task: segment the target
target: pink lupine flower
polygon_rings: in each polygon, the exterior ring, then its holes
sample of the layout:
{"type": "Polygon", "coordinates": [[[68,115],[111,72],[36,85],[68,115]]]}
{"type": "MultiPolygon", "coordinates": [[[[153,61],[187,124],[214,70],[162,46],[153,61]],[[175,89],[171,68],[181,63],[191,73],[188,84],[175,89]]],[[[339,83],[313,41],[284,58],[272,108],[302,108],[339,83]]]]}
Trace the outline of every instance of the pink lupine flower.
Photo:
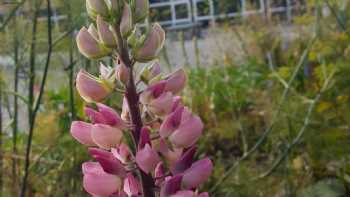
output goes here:
{"type": "Polygon", "coordinates": [[[165,32],[159,24],[154,24],[145,31],[141,31],[136,23],[144,20],[148,16],[149,0],[133,0],[130,5],[125,0],[87,0],[86,4],[89,16],[96,22],[97,29],[92,23],[87,30],[84,26],[77,35],[77,43],[79,51],[89,59],[96,59],[109,55],[115,63],[115,67],[111,68],[101,63],[99,77],[93,76],[83,70],[79,72],[76,81],[76,87],[81,97],[90,104],[84,110],[92,123],[77,121],[72,122],[70,132],[77,141],[88,146],[90,155],[97,162],[85,162],[82,166],[84,176],[83,181],[83,187],[90,195],[98,197],[139,197],[143,196],[176,197],[209,197],[208,193],[198,193],[198,186],[208,179],[213,167],[211,160],[207,158],[198,161],[194,161],[196,150],[195,144],[201,135],[204,126],[200,118],[192,113],[181,101],[180,93],[184,88],[187,78],[184,69],[179,69],[167,76],[162,75],[159,62],[155,61],[142,69],[140,73],[135,73],[134,64],[138,62],[144,63],[156,59],[164,44],[165,38],[165,32]],[[121,92],[123,97],[122,111],[121,115],[112,108],[101,103],[112,92],[121,92]],[[115,87],[122,90],[118,91],[115,87]]]}
{"type": "Polygon", "coordinates": [[[129,108],[128,103],[126,98],[124,96],[122,106],[122,111],[121,116],[122,120],[126,121],[127,123],[130,119],[129,114],[129,108]]]}
{"type": "Polygon", "coordinates": [[[120,129],[124,129],[126,128],[126,124],[121,118],[117,112],[113,109],[101,103],[97,103],[96,106],[97,104],[98,111],[95,110],[89,107],[85,107],[84,109],[85,113],[90,119],[94,124],[106,124],[120,129]]]}
{"type": "Polygon", "coordinates": [[[99,69],[100,73],[100,78],[104,80],[113,80],[113,76],[114,72],[113,74],[114,70],[112,68],[105,65],[104,65],[101,61],[99,69]]]}
{"type": "Polygon", "coordinates": [[[157,83],[152,85],[145,90],[140,96],[140,102],[145,105],[148,110],[152,113],[156,115],[161,117],[166,115],[171,112],[173,105],[173,96],[171,92],[164,92],[164,90],[166,83],[165,81],[161,81],[157,83]]]}
{"type": "Polygon", "coordinates": [[[87,123],[82,121],[75,121],[73,122],[72,122],[70,130],[71,135],[79,142],[85,145],[90,146],[96,146],[96,145],[93,140],[91,135],[92,129],[92,124],[87,123]]]}
{"type": "Polygon", "coordinates": [[[147,0],[135,0],[135,8],[134,12],[136,21],[138,22],[142,22],[142,20],[144,20],[147,16],[149,12],[149,1],[147,0]]]}
{"type": "Polygon", "coordinates": [[[161,197],[167,197],[173,194],[174,194],[181,189],[182,176],[178,175],[173,177],[172,177],[165,181],[161,187],[160,196],[161,197]]]}
{"type": "Polygon", "coordinates": [[[93,38],[98,42],[100,40],[97,29],[96,28],[94,24],[90,24],[87,31],[88,31],[93,38]]]}
{"type": "Polygon", "coordinates": [[[109,50],[108,49],[103,47],[96,38],[95,35],[90,34],[90,32],[84,26],[79,32],[76,39],[77,45],[79,50],[82,54],[88,58],[94,59],[98,59],[103,57],[107,55],[109,52],[109,50]]]}
{"type": "Polygon", "coordinates": [[[121,188],[122,182],[120,178],[114,175],[109,174],[105,172],[104,171],[100,164],[96,162],[86,162],[82,164],[83,175],[84,173],[83,182],[83,186],[86,191],[92,195],[95,196],[107,197],[118,191],[121,188]]]}
{"type": "Polygon", "coordinates": [[[106,82],[104,82],[97,78],[91,75],[84,70],[80,70],[77,76],[76,82],[76,86],[79,93],[82,98],[87,102],[98,102],[103,100],[104,99],[111,93],[112,89],[106,82]]]}
{"type": "Polygon", "coordinates": [[[110,29],[109,24],[103,20],[103,18],[99,15],[97,15],[96,21],[98,34],[101,42],[105,45],[111,48],[117,46],[117,42],[111,30],[110,29]]]}
{"type": "Polygon", "coordinates": [[[152,147],[148,144],[146,144],[143,148],[136,153],[136,162],[140,169],[146,173],[148,173],[154,170],[156,166],[160,161],[160,159],[156,151],[152,149],[152,147]]]}
{"type": "Polygon", "coordinates": [[[184,107],[180,107],[166,117],[165,118],[162,123],[159,130],[159,133],[161,137],[165,138],[169,136],[180,126],[182,114],[185,108],[184,107]]]}
{"type": "Polygon", "coordinates": [[[149,111],[156,115],[160,117],[162,117],[170,113],[172,108],[173,102],[173,96],[171,92],[164,92],[164,93],[159,96],[159,97],[154,99],[147,105],[146,106],[149,111]]]}
{"type": "Polygon", "coordinates": [[[100,0],[86,0],[86,6],[88,13],[92,19],[96,19],[94,18],[99,14],[104,16],[108,13],[107,6],[105,2],[100,0]]]}
{"type": "Polygon", "coordinates": [[[142,62],[147,62],[154,59],[158,56],[160,52],[163,47],[165,39],[165,33],[161,26],[157,23],[152,26],[152,27],[145,40],[142,46],[138,49],[137,50],[134,55],[137,61],[142,62]]]}
{"type": "Polygon", "coordinates": [[[190,190],[181,190],[183,191],[179,191],[175,194],[170,196],[171,197],[209,197],[208,193],[206,192],[202,193],[198,195],[194,192],[190,190]]]}
{"type": "Polygon", "coordinates": [[[111,151],[114,156],[121,162],[124,164],[126,164],[130,159],[131,153],[129,148],[126,144],[122,143],[116,148],[112,148],[111,151]]]}
{"type": "Polygon", "coordinates": [[[164,178],[165,174],[165,170],[163,162],[159,162],[156,167],[155,170],[154,174],[155,180],[155,184],[156,186],[160,186],[163,181],[164,181],[165,177],[164,178]]]}
{"type": "Polygon", "coordinates": [[[169,140],[177,147],[180,147],[187,148],[191,146],[197,141],[201,134],[202,134],[203,124],[199,117],[193,115],[181,123],[179,127],[169,136],[169,140]]]}
{"type": "Polygon", "coordinates": [[[173,94],[177,94],[181,91],[182,91],[185,86],[187,80],[185,72],[183,69],[178,69],[178,70],[171,74],[166,78],[166,82],[165,91],[169,91],[173,93],[173,94]]]}
{"type": "Polygon", "coordinates": [[[105,172],[111,174],[117,175],[119,177],[125,177],[126,175],[126,171],[123,165],[122,164],[111,152],[96,148],[90,148],[89,151],[90,155],[99,162],[99,163],[105,172]]]}
{"type": "Polygon", "coordinates": [[[197,197],[197,195],[195,194],[196,193],[190,190],[187,190],[183,191],[179,191],[169,197],[197,197]]]}
{"type": "Polygon", "coordinates": [[[123,134],[121,130],[117,128],[102,124],[96,124],[92,126],[92,131],[91,133],[93,141],[100,147],[104,149],[108,149],[108,150],[119,145],[123,136],[123,134]]]}
{"type": "Polygon", "coordinates": [[[192,147],[186,151],[174,164],[170,170],[171,170],[172,174],[174,174],[174,175],[182,173],[189,168],[190,168],[193,162],[194,156],[196,152],[196,148],[194,147],[192,147]]]}
{"type": "Polygon", "coordinates": [[[139,182],[138,181],[132,174],[133,173],[128,173],[126,178],[124,180],[124,188],[123,188],[125,193],[129,196],[135,197],[140,195],[141,191],[141,187],[139,182]]]}
{"type": "Polygon", "coordinates": [[[123,37],[127,37],[131,32],[133,28],[132,17],[131,9],[129,4],[125,3],[124,5],[123,12],[121,19],[120,30],[123,36],[123,37]]]}
{"type": "Polygon", "coordinates": [[[152,145],[154,145],[154,149],[161,153],[161,154],[169,165],[169,168],[172,168],[173,164],[181,157],[183,150],[182,148],[177,148],[175,147],[169,148],[164,139],[160,138],[159,140],[155,141],[153,141],[152,145]]]}
{"type": "Polygon", "coordinates": [[[145,148],[143,147],[147,144],[150,144],[151,142],[150,133],[150,129],[147,127],[143,127],[140,132],[140,139],[138,145],[138,149],[140,149],[145,148]]]}
{"type": "Polygon", "coordinates": [[[94,124],[107,124],[107,123],[104,116],[103,115],[103,114],[89,107],[84,107],[84,111],[86,116],[89,117],[90,121],[94,124]]]}
{"type": "Polygon", "coordinates": [[[117,64],[115,69],[116,71],[116,77],[119,81],[125,85],[128,83],[129,79],[129,67],[128,69],[122,61],[118,61],[121,63],[119,64],[117,64]]]}
{"type": "Polygon", "coordinates": [[[145,90],[141,93],[140,98],[140,102],[145,105],[149,104],[153,99],[158,98],[163,92],[164,94],[164,90],[166,83],[165,81],[161,81],[159,82],[150,86],[145,90]]]}
{"type": "Polygon", "coordinates": [[[173,99],[172,109],[171,111],[173,112],[177,109],[181,107],[184,107],[183,103],[182,105],[182,100],[180,96],[175,96],[173,99]]]}
{"type": "Polygon", "coordinates": [[[201,184],[205,181],[207,180],[211,173],[213,168],[213,165],[210,159],[208,158],[207,158],[194,162],[191,167],[184,172],[182,181],[183,185],[186,189],[190,189],[198,187],[201,184]]]}
{"type": "Polygon", "coordinates": [[[153,79],[161,74],[161,70],[160,65],[158,61],[155,61],[155,62],[146,67],[141,71],[140,76],[141,80],[142,80],[147,83],[153,79]]]}

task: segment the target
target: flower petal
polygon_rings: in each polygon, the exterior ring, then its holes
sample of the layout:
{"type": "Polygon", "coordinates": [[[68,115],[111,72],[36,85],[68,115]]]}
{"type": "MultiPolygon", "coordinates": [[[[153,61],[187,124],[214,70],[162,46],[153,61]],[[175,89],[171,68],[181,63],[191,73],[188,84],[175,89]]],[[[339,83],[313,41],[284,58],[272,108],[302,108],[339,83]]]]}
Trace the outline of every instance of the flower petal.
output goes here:
{"type": "Polygon", "coordinates": [[[100,147],[105,149],[109,149],[113,147],[115,147],[120,143],[123,136],[122,131],[117,128],[109,126],[110,125],[96,124],[92,126],[92,138],[95,143],[96,144],[100,147]]]}
{"type": "Polygon", "coordinates": [[[73,121],[71,125],[70,132],[71,134],[76,140],[85,145],[91,146],[95,146],[96,145],[92,139],[91,135],[92,133],[92,124],[87,123],[82,121],[73,121]]]}

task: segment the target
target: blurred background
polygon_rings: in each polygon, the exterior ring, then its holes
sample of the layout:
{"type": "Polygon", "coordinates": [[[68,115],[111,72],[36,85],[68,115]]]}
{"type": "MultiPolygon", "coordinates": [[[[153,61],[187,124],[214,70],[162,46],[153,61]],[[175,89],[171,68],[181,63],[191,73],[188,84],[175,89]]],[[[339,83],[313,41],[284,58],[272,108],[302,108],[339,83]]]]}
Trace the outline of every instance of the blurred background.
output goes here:
{"type": "MultiPolygon", "coordinates": [[[[151,0],[151,21],[158,21],[167,31],[166,45],[160,58],[163,71],[169,72],[180,66],[185,68],[189,76],[188,84],[183,94],[185,103],[204,120],[206,128],[199,144],[198,158],[206,154],[215,162],[214,173],[202,189],[210,191],[211,196],[226,197],[277,197],[284,196],[321,197],[341,197],[350,196],[350,17],[350,0],[151,0]]],[[[98,73],[98,61],[89,61],[78,53],[74,37],[79,28],[90,23],[85,11],[85,0],[0,0],[0,193],[4,196],[18,196],[23,176],[28,175],[28,196],[86,196],[81,185],[81,163],[89,159],[86,148],[77,143],[69,134],[70,121],[84,118],[82,100],[77,93],[74,86],[75,75],[81,67],[92,73],[98,73]],[[28,146],[32,152],[28,156],[28,146]]],[[[121,95],[116,93],[106,103],[120,110],[121,95]]],[[[110,64],[110,59],[104,59],[105,64],[110,64]]]]}

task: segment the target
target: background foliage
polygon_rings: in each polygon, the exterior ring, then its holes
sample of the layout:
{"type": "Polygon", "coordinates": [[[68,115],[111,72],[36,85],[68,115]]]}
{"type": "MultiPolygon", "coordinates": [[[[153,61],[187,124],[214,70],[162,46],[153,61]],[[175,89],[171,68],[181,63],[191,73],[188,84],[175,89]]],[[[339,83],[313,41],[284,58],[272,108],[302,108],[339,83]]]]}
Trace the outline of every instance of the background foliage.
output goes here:
{"type": "MultiPolygon", "coordinates": [[[[210,180],[204,187],[214,196],[275,196],[334,197],[349,196],[350,182],[350,87],[350,3],[346,1],[308,1],[308,8],[289,23],[273,17],[269,18],[253,16],[234,21],[221,21],[209,28],[199,40],[213,36],[229,44],[216,54],[213,48],[196,48],[197,60],[201,53],[209,52],[215,54],[210,63],[201,60],[195,67],[186,65],[189,78],[188,85],[184,94],[184,101],[206,122],[205,134],[200,141],[198,158],[204,152],[215,161],[215,170],[210,180]],[[228,36],[235,39],[224,39],[228,36]]],[[[92,72],[97,71],[97,62],[88,62],[77,53],[71,30],[86,23],[87,19],[81,15],[84,8],[83,1],[53,1],[56,11],[70,15],[63,25],[53,25],[54,47],[47,84],[34,129],[29,181],[30,196],[85,196],[81,186],[81,162],[88,159],[86,150],[70,137],[69,128],[72,119],[81,119],[84,102],[76,94],[72,77],[81,66],[92,72]]],[[[1,32],[0,55],[10,59],[12,67],[1,65],[2,123],[2,142],[1,151],[4,171],[0,176],[4,182],[2,189],[4,196],[16,196],[23,174],[25,147],[28,137],[28,128],[26,107],[28,90],[29,62],[32,39],[32,22],[21,16],[16,16],[1,32]],[[19,122],[13,122],[14,106],[14,97],[19,99],[19,122]],[[17,142],[17,153],[13,149],[14,124],[18,125],[17,142]],[[14,81],[16,77],[20,80],[18,92],[14,92],[14,81]],[[16,66],[20,71],[14,75],[16,66]],[[13,161],[18,161],[14,170],[13,161]],[[15,53],[17,49],[17,64],[15,53]]],[[[39,20],[37,29],[36,70],[34,93],[38,94],[37,90],[43,71],[47,46],[47,27],[44,21],[39,20]]],[[[38,1],[27,1],[24,9],[27,13],[28,18],[33,18],[38,1]]],[[[119,110],[120,95],[113,95],[107,102],[119,110]]],[[[218,1],[224,8],[226,1],[218,1]]],[[[181,42],[192,42],[190,38],[181,42]]],[[[44,2],[38,6],[45,8],[44,2]]],[[[180,32],[171,32],[169,37],[174,34],[180,32]]],[[[171,44],[166,50],[171,51],[171,44]]]]}

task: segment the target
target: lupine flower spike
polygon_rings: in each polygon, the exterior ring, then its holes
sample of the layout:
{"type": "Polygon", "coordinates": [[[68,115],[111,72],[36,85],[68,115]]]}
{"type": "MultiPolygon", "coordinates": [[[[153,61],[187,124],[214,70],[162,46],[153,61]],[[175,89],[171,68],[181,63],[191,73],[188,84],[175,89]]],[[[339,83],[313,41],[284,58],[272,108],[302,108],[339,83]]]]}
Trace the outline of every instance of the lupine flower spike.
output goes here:
{"type": "Polygon", "coordinates": [[[140,31],[138,23],[143,23],[149,13],[149,0],[86,0],[87,12],[94,22],[87,28],[83,27],[79,32],[76,39],[79,51],[89,59],[98,59],[107,56],[112,57],[114,61],[113,65],[107,65],[100,63],[100,74],[95,76],[82,69],[78,74],[76,80],[76,87],[79,94],[86,103],[84,110],[86,116],[85,121],[81,120],[72,122],[70,130],[72,137],[87,147],[92,160],[82,163],[83,187],[91,196],[109,197],[209,197],[208,192],[199,192],[198,188],[209,178],[213,168],[212,161],[207,157],[197,160],[196,144],[202,134],[204,126],[199,116],[195,115],[182,103],[181,92],[184,88],[187,80],[186,73],[182,68],[168,75],[162,75],[161,70],[161,65],[156,59],[163,46],[165,38],[165,32],[159,24],[150,25],[145,31],[140,31]],[[120,112],[105,104],[111,97],[111,93],[118,93],[123,99],[120,112]],[[138,74],[133,69],[133,63],[146,63],[138,74]]]}

